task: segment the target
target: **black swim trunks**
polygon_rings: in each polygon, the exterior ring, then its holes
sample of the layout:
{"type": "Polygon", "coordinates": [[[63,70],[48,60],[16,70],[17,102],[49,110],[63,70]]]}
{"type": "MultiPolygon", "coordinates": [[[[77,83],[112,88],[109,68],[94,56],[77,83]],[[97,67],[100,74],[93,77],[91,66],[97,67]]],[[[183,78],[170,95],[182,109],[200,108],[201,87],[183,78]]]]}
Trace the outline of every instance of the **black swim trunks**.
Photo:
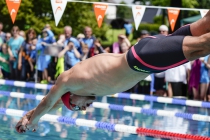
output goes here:
{"type": "Polygon", "coordinates": [[[183,53],[182,46],[184,37],[187,36],[192,36],[190,29],[190,25],[187,25],[180,28],[172,34],[167,36],[161,35],[150,36],[145,38],[141,40],[128,51],[127,56],[127,61],[129,65],[133,70],[146,73],[158,73],[166,70],[183,64],[189,61],[185,59],[185,57],[183,53]]]}

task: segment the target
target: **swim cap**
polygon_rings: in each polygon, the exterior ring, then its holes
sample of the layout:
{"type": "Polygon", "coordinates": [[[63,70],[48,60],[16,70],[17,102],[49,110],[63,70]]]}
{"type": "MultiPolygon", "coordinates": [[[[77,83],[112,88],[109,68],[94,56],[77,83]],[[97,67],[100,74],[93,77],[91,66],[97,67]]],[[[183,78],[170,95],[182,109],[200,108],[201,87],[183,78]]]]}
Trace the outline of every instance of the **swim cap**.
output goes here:
{"type": "Polygon", "coordinates": [[[70,110],[74,111],[74,108],[77,106],[75,104],[71,104],[70,106],[70,96],[71,94],[72,93],[68,92],[66,93],[61,97],[62,101],[66,107],[70,110]]]}

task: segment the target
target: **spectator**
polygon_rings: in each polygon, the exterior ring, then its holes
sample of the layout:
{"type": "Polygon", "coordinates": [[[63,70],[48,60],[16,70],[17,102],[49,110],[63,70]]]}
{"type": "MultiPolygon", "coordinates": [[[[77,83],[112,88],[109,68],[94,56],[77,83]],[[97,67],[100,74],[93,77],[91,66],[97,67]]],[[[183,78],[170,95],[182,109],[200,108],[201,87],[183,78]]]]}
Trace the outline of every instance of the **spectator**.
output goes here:
{"type": "Polygon", "coordinates": [[[207,91],[208,89],[210,80],[208,74],[210,67],[210,62],[209,55],[208,55],[202,59],[201,60],[202,64],[201,62],[200,78],[200,100],[204,100],[202,101],[206,100],[207,91]]]}
{"type": "Polygon", "coordinates": [[[89,49],[89,52],[87,58],[89,58],[95,55],[102,53],[104,53],[103,48],[100,43],[100,40],[96,39],[94,42],[94,43],[93,47],[89,49]]]}
{"type": "Polygon", "coordinates": [[[5,79],[9,79],[10,75],[9,59],[8,49],[6,44],[3,44],[2,47],[2,52],[0,52],[0,65],[1,67],[0,68],[3,75],[4,80],[5,79]]]}
{"type": "Polygon", "coordinates": [[[15,80],[19,80],[19,76],[17,67],[18,63],[18,52],[19,52],[21,47],[24,40],[23,37],[19,36],[19,27],[17,26],[13,26],[12,31],[12,36],[9,41],[8,44],[8,50],[10,57],[10,65],[11,71],[10,69],[11,73],[11,79],[15,80]]]}
{"type": "Polygon", "coordinates": [[[11,37],[11,33],[7,32],[9,33],[6,33],[5,39],[5,43],[7,43],[7,45],[11,37]]]}
{"type": "Polygon", "coordinates": [[[0,36],[0,50],[1,52],[1,47],[3,43],[4,42],[2,38],[0,36]]]}
{"type": "Polygon", "coordinates": [[[20,50],[19,56],[18,69],[21,70],[21,80],[24,80],[25,82],[27,75],[27,73],[32,73],[29,71],[27,70],[32,70],[33,72],[32,68],[32,64],[29,63],[31,62],[27,60],[30,58],[30,57],[32,42],[33,39],[36,38],[36,33],[34,29],[29,29],[26,34],[26,40],[24,41],[20,50]]]}
{"type": "Polygon", "coordinates": [[[77,36],[77,39],[80,43],[85,37],[85,35],[81,33],[80,32],[77,36]]]}
{"type": "Polygon", "coordinates": [[[161,25],[159,28],[159,33],[164,35],[168,35],[168,27],[165,25],[161,25]]]}
{"type": "Polygon", "coordinates": [[[58,56],[59,58],[64,56],[64,55],[68,53],[68,55],[65,55],[68,57],[65,57],[65,70],[68,70],[69,69],[79,62],[80,62],[81,55],[79,51],[78,51],[76,47],[72,41],[70,41],[66,44],[68,45],[60,52],[58,56]]]}
{"type": "Polygon", "coordinates": [[[65,36],[66,35],[62,34],[60,35],[59,36],[59,40],[58,38],[57,44],[62,46],[63,47],[64,47],[65,37],[65,36]]]}
{"type": "Polygon", "coordinates": [[[66,50],[65,48],[65,47],[68,47],[69,42],[69,41],[73,43],[74,47],[73,48],[75,47],[77,49],[76,53],[77,51],[81,54],[82,52],[81,47],[79,41],[75,38],[71,36],[72,34],[72,28],[69,26],[65,26],[64,29],[65,39],[66,39],[64,43],[64,50],[66,51],[63,51],[64,54],[58,56],[60,56],[60,57],[64,56],[64,69],[67,70],[71,68],[73,66],[80,61],[77,57],[75,57],[74,49],[69,50],[68,48],[66,50]]]}
{"type": "Polygon", "coordinates": [[[48,73],[47,69],[51,59],[51,56],[49,55],[45,55],[44,53],[46,45],[45,47],[46,44],[51,44],[55,43],[54,37],[50,36],[50,31],[45,29],[42,32],[42,38],[39,39],[37,44],[36,46],[36,50],[40,51],[40,53],[38,57],[37,64],[37,68],[39,72],[38,77],[39,77],[39,81],[41,81],[41,83],[46,83],[44,84],[48,83],[48,73]]]}
{"type": "Polygon", "coordinates": [[[30,52],[29,53],[30,57],[28,61],[29,61],[30,69],[30,71],[28,68],[28,79],[29,81],[33,81],[34,80],[35,68],[34,70],[36,63],[37,56],[36,58],[37,54],[36,53],[36,45],[38,40],[36,39],[38,38],[33,38],[32,41],[32,43],[30,47],[30,52]]]}
{"type": "Polygon", "coordinates": [[[139,41],[144,38],[150,36],[149,32],[146,30],[142,30],[140,34],[140,37],[136,39],[138,40],[136,41],[139,41]]]}
{"type": "Polygon", "coordinates": [[[199,91],[200,77],[201,65],[201,61],[198,59],[197,59],[192,62],[192,66],[189,80],[188,88],[191,93],[192,91],[193,97],[194,100],[199,100],[199,91]]]}
{"type": "Polygon", "coordinates": [[[25,40],[26,36],[25,38],[25,33],[22,29],[20,32],[19,30],[19,35],[23,37],[25,40]]]}
{"type": "Polygon", "coordinates": [[[89,50],[88,45],[86,44],[83,43],[85,42],[81,42],[82,50],[81,61],[82,61],[88,58],[89,50]]]}
{"type": "Polygon", "coordinates": [[[5,33],[1,30],[3,30],[3,24],[4,23],[0,22],[0,39],[1,37],[3,41],[5,44],[6,40],[5,37],[5,33]]]}
{"type": "Polygon", "coordinates": [[[154,79],[154,84],[155,94],[158,96],[167,96],[166,89],[165,74],[165,72],[160,72],[162,73],[156,73],[155,72],[154,77],[153,81],[154,79]]]}
{"type": "Polygon", "coordinates": [[[93,47],[94,45],[95,38],[92,36],[92,29],[91,28],[87,26],[87,27],[84,28],[84,34],[85,36],[82,40],[84,43],[88,45],[89,49],[93,47]]]}
{"type": "Polygon", "coordinates": [[[111,47],[107,47],[105,50],[106,52],[113,53],[122,53],[120,49],[120,47],[123,42],[127,43],[127,44],[130,48],[131,45],[129,41],[126,37],[126,36],[121,34],[119,35],[118,36],[118,42],[114,42],[112,46],[111,47]]]}
{"type": "MultiPolygon", "coordinates": [[[[209,87],[207,93],[207,102],[210,102],[210,84],[209,82],[209,87]]],[[[210,79],[210,69],[208,74],[209,76],[210,79]]],[[[209,111],[209,113],[210,113],[210,112],[209,111]]]]}
{"type": "Polygon", "coordinates": [[[45,27],[46,30],[48,30],[48,33],[50,37],[54,37],[54,33],[52,32],[51,27],[49,24],[46,24],[45,27]]]}
{"type": "MultiPolygon", "coordinates": [[[[64,58],[62,57],[57,59],[59,60],[58,61],[56,65],[56,71],[55,78],[57,78],[63,71],[64,73],[64,58]]],[[[62,33],[59,37],[59,41],[58,39],[57,44],[62,46],[63,49],[64,47],[65,39],[65,35],[63,34],[62,33]]]]}
{"type": "Polygon", "coordinates": [[[58,55],[61,51],[63,47],[64,49],[65,36],[66,35],[62,34],[60,36],[59,34],[59,39],[56,43],[50,44],[45,43],[47,44],[45,44],[46,48],[45,50],[45,54],[50,54],[51,56],[51,61],[48,67],[48,82],[52,84],[54,83],[54,81],[58,75],[64,71],[64,62],[63,58],[59,58],[58,60],[58,55]],[[57,73],[56,71],[57,69],[57,73]]]}
{"type": "Polygon", "coordinates": [[[187,90],[187,85],[186,85],[189,81],[189,76],[191,68],[191,65],[189,61],[188,63],[181,65],[175,68],[170,69],[165,72],[165,81],[168,82],[168,93],[169,97],[177,96],[182,97],[186,97],[187,95],[186,96],[187,90]]]}
{"type": "Polygon", "coordinates": [[[132,32],[133,31],[133,27],[131,23],[129,22],[128,22],[124,24],[124,26],[126,33],[126,37],[128,38],[132,32]]]}
{"type": "Polygon", "coordinates": [[[124,42],[120,45],[120,49],[122,53],[124,53],[128,51],[130,47],[131,46],[127,46],[129,45],[125,42],[124,42]]]}

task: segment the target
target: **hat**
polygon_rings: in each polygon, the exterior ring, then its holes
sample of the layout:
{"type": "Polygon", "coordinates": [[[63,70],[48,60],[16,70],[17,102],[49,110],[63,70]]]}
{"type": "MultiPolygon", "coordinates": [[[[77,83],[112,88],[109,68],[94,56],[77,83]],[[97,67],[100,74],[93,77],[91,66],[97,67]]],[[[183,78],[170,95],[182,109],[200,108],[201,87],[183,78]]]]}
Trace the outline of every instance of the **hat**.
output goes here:
{"type": "Polygon", "coordinates": [[[159,31],[168,31],[168,27],[166,25],[162,25],[159,27],[159,31]]]}
{"type": "Polygon", "coordinates": [[[71,93],[69,92],[66,93],[61,97],[62,101],[64,104],[68,109],[73,111],[73,108],[77,105],[71,104],[70,106],[70,97],[71,93]]]}

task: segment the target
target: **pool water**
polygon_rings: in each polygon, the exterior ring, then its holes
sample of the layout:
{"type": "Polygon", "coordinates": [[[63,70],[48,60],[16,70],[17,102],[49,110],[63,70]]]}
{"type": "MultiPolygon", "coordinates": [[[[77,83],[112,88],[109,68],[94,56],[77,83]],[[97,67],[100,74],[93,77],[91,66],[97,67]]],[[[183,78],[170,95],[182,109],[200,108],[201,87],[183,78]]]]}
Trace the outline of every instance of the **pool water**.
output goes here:
{"type": "MultiPolygon", "coordinates": [[[[210,124],[206,122],[198,121],[187,120],[182,118],[174,117],[167,117],[151,115],[112,110],[102,109],[95,108],[91,107],[86,111],[75,112],[69,111],[64,107],[53,113],[55,115],[72,117],[73,118],[79,118],[119,124],[142,127],[164,131],[180,133],[185,134],[191,134],[204,136],[209,137],[210,135],[210,124]]],[[[15,124],[19,121],[20,117],[0,115],[0,140],[62,140],[60,139],[67,140],[152,140],[156,138],[124,133],[117,132],[113,132],[106,130],[85,127],[72,125],[68,125],[64,124],[40,121],[39,125],[39,129],[36,133],[29,132],[22,134],[18,134],[15,130],[15,124]]],[[[142,101],[126,99],[115,98],[107,97],[97,97],[97,102],[101,102],[106,103],[133,106],[145,108],[165,110],[187,113],[195,114],[208,115],[210,114],[210,109],[168,104],[164,104],[155,102],[142,101]]],[[[28,111],[32,109],[38,105],[39,101],[35,100],[13,98],[0,95],[0,108],[5,108],[23,110],[28,111]]],[[[46,95],[48,91],[46,90],[35,89],[15,87],[11,86],[4,86],[0,85],[0,91],[20,92],[23,93],[41,95],[46,95]]]]}

